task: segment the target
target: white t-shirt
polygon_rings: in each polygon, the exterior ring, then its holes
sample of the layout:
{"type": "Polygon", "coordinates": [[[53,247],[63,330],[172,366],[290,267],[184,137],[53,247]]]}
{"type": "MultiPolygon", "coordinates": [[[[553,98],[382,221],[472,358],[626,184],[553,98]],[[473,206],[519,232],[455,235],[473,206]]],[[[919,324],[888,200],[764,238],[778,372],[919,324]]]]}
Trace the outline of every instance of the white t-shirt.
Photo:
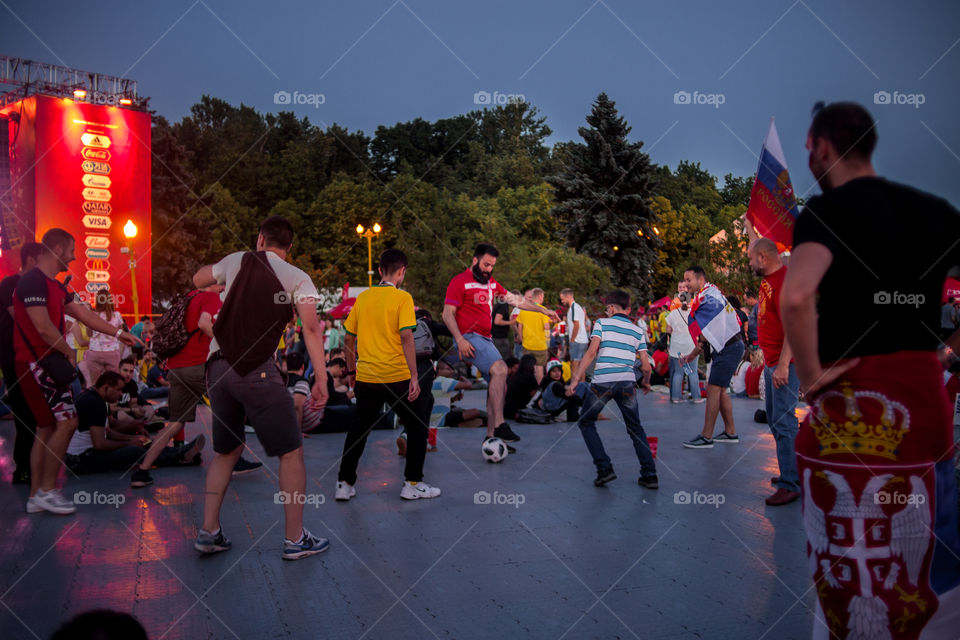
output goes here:
{"type": "MultiPolygon", "coordinates": [[[[313,282],[307,274],[295,266],[285,261],[271,251],[267,251],[266,255],[269,264],[276,274],[288,297],[293,303],[304,302],[310,299],[317,300],[319,295],[313,282]]],[[[224,284],[225,288],[221,295],[221,300],[224,301],[240,269],[245,250],[230,254],[212,266],[213,274],[219,284],[224,284]]],[[[210,347],[210,354],[220,350],[217,340],[213,337],[210,347]]]]}
{"type": "MultiPolygon", "coordinates": [[[[89,343],[89,349],[92,351],[115,351],[120,350],[121,344],[115,335],[109,335],[96,331],[92,331],[89,343]]],[[[112,316],[106,321],[112,326],[118,329],[123,325],[123,321],[119,312],[114,311],[112,316]]],[[[105,320],[103,313],[96,314],[105,320]]]]}
{"type": "Polygon", "coordinates": [[[566,331],[568,338],[572,336],[574,321],[579,322],[579,326],[577,336],[573,341],[578,344],[588,344],[589,340],[589,335],[587,331],[585,319],[585,312],[580,304],[573,302],[567,312],[566,319],[566,331]]]}
{"type": "Polygon", "coordinates": [[[688,322],[689,314],[689,309],[685,311],[679,308],[671,311],[666,318],[666,322],[671,329],[669,351],[669,357],[677,357],[691,353],[695,348],[693,340],[689,332],[688,322]]]}

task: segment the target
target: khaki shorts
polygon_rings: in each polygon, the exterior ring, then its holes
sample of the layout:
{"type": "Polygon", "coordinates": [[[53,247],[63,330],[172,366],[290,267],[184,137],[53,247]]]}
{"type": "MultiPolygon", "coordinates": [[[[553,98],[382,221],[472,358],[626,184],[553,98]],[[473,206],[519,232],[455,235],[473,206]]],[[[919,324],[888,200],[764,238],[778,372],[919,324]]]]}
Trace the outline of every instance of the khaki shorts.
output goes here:
{"type": "Polygon", "coordinates": [[[187,423],[196,420],[196,407],[206,393],[205,364],[170,369],[168,374],[169,388],[168,404],[170,421],[187,423]]]}
{"type": "Polygon", "coordinates": [[[524,348],[522,351],[522,355],[531,355],[535,357],[536,361],[536,365],[542,367],[546,366],[549,358],[549,354],[548,350],[537,351],[531,350],[524,348]]]}

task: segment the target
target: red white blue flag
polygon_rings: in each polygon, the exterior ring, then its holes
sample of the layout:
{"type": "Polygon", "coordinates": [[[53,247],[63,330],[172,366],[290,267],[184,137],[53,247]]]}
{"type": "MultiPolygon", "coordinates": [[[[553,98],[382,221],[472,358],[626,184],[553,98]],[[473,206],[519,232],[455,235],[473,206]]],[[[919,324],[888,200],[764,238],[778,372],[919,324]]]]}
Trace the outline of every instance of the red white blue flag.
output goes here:
{"type": "Polygon", "coordinates": [[[785,157],[772,118],[769,129],[761,151],[757,174],[746,215],[760,236],[766,237],[776,242],[782,250],[789,250],[792,246],[793,231],[798,212],[796,198],[787,169],[785,157]]]}

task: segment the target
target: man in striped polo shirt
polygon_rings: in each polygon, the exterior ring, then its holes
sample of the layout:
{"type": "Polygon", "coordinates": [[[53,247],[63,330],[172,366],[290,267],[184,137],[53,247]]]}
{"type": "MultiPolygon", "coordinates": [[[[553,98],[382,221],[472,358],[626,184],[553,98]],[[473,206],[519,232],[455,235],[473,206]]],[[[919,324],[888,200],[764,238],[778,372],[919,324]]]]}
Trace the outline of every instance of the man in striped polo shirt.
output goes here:
{"type": "Polygon", "coordinates": [[[638,352],[641,358],[643,377],[641,382],[646,394],[650,389],[651,365],[648,358],[644,333],[629,319],[630,297],[627,292],[615,290],[605,297],[607,318],[597,319],[590,337],[590,346],[577,367],[568,385],[567,396],[573,395],[585,372],[596,358],[596,366],[589,392],[585,398],[578,425],[597,468],[597,477],[593,483],[599,488],[617,477],[596,429],[596,420],[604,406],[612,399],[620,408],[627,431],[633,443],[641,468],[638,485],[655,490],[659,486],[655,463],[639,415],[636,378],[634,372],[634,363],[638,352]]]}

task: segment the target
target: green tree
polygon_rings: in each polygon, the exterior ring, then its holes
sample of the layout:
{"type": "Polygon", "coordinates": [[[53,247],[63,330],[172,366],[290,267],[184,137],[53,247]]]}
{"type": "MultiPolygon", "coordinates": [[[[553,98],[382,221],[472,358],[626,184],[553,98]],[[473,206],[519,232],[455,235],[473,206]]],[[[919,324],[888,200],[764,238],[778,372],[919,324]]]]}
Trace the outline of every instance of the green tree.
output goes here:
{"type": "Polygon", "coordinates": [[[659,241],[652,230],[655,220],[650,207],[653,167],[647,154],[641,151],[642,142],[629,142],[627,137],[631,129],[617,111],[614,102],[602,92],[594,103],[590,114],[586,119],[589,126],[578,130],[585,143],[570,143],[564,147],[565,170],[547,180],[555,189],[556,206],[554,212],[561,224],[567,241],[575,250],[589,256],[600,265],[609,268],[615,285],[635,289],[643,299],[650,297],[653,266],[659,241]]]}

